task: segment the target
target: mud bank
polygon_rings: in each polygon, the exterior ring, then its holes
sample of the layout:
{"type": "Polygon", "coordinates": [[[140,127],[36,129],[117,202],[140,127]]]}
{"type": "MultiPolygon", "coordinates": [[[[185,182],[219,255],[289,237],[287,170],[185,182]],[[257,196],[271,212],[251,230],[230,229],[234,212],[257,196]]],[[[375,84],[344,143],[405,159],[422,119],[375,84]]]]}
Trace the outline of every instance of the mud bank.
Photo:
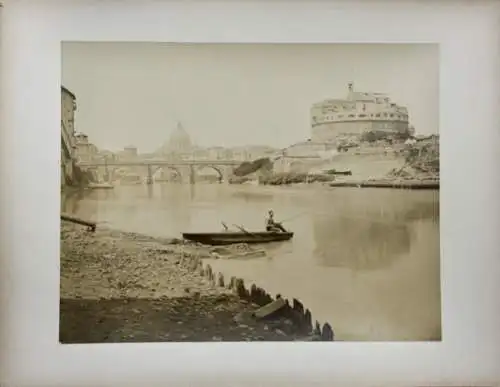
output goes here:
{"type": "MultiPolygon", "coordinates": [[[[204,266],[201,260],[219,254],[207,247],[196,245],[173,239],[155,238],[98,227],[95,233],[89,232],[80,226],[61,223],[60,342],[65,343],[188,341],[288,341],[333,340],[333,331],[329,324],[313,324],[311,313],[297,300],[283,302],[272,297],[263,290],[254,286],[248,290],[242,280],[235,278],[225,281],[222,275],[213,273],[209,265],[204,266]],[[255,312],[261,307],[274,302],[284,304],[276,313],[269,314],[262,318],[255,318],[255,312]]],[[[235,248],[235,257],[242,254],[240,246],[235,248]]]]}

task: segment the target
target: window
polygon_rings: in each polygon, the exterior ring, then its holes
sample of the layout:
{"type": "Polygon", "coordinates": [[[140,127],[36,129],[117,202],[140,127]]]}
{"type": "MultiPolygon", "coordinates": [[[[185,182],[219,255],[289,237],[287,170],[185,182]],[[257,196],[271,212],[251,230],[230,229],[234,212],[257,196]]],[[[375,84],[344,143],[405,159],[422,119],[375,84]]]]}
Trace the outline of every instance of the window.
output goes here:
{"type": "Polygon", "coordinates": [[[394,116],[394,114],[390,114],[390,117],[393,118],[394,116]]]}
{"type": "Polygon", "coordinates": [[[353,114],[349,114],[348,116],[349,118],[353,118],[356,116],[353,114]]]}
{"type": "Polygon", "coordinates": [[[379,113],[375,115],[377,116],[375,117],[380,117],[382,115],[379,113]]]}
{"type": "Polygon", "coordinates": [[[343,114],[339,114],[338,117],[339,118],[343,118],[344,117],[343,114]]]}
{"type": "Polygon", "coordinates": [[[359,114],[358,117],[361,118],[367,117],[367,115],[365,114],[359,114]]]}

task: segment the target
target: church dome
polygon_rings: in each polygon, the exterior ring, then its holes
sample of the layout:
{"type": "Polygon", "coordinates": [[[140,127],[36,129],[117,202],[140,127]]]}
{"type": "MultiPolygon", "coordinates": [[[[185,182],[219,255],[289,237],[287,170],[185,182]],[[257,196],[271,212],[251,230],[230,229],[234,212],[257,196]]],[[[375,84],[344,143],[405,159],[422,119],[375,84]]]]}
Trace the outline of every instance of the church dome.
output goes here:
{"type": "Polygon", "coordinates": [[[192,144],[191,139],[189,135],[183,127],[181,123],[179,122],[176,127],[175,131],[171,135],[165,147],[165,151],[170,152],[187,152],[192,150],[192,144]]]}

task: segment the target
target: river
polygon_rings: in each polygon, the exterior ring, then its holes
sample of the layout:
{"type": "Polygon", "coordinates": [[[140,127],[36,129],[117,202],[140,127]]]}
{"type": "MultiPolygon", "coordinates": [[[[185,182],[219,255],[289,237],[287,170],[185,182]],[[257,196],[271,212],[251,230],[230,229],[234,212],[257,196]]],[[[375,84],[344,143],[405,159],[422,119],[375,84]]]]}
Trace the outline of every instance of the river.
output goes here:
{"type": "Polygon", "coordinates": [[[62,200],[63,211],[87,218],[109,222],[110,226],[118,229],[165,237],[179,237],[182,231],[221,231],[221,220],[229,225],[238,224],[249,230],[262,230],[267,210],[274,209],[276,219],[285,219],[284,226],[296,232],[292,241],[263,246],[267,251],[266,257],[237,260],[208,260],[215,271],[222,272],[226,277],[235,276],[243,278],[247,284],[255,283],[273,294],[279,293],[288,298],[299,298],[312,312],[313,318],[333,325],[337,340],[374,341],[400,341],[441,340],[441,330],[439,216],[439,191],[415,191],[380,189],[330,188],[319,186],[273,187],[215,184],[201,184],[189,185],[165,183],[152,186],[118,186],[113,190],[99,190],[62,200]]]}

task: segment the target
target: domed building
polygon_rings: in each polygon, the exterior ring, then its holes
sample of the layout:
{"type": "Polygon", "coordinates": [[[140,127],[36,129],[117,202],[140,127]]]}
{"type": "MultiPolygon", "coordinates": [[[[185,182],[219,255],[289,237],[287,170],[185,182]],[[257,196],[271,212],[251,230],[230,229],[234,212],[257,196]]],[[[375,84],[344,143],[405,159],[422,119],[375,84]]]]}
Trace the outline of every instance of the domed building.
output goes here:
{"type": "Polygon", "coordinates": [[[170,136],[167,142],[161,148],[160,152],[165,155],[179,155],[187,154],[191,153],[193,149],[193,145],[191,139],[189,135],[180,122],[177,122],[176,128],[170,136]]]}

